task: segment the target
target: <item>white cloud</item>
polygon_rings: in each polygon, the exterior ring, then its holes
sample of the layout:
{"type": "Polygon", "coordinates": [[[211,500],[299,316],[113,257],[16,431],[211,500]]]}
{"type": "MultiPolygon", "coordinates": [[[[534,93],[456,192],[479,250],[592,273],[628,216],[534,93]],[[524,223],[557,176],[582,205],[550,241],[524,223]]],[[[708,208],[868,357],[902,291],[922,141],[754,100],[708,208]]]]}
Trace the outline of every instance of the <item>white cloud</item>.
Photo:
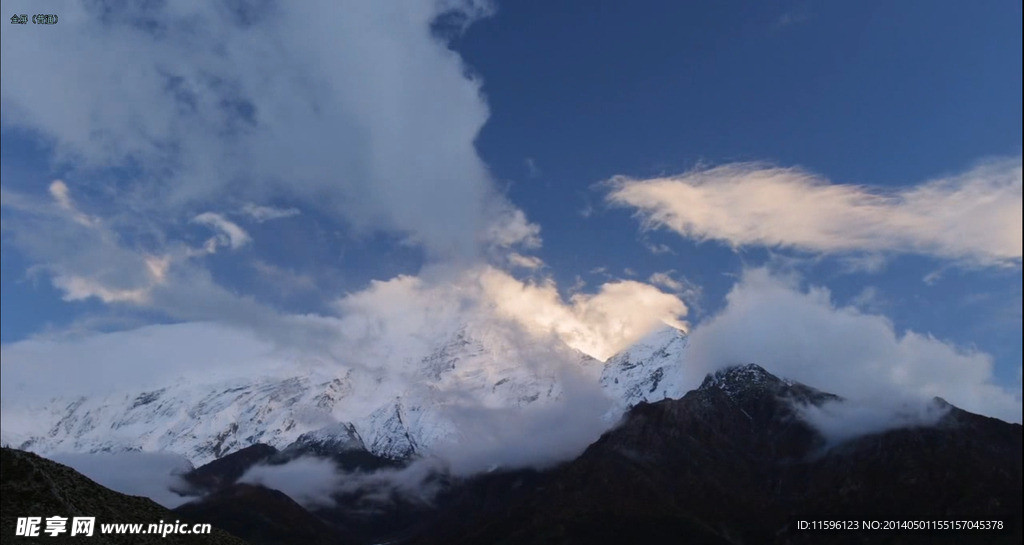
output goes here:
{"type": "Polygon", "coordinates": [[[658,243],[653,243],[648,241],[644,241],[643,244],[646,249],[651,253],[655,255],[666,254],[674,254],[675,252],[668,246],[664,244],[658,243]]]}
{"type": "Polygon", "coordinates": [[[829,443],[835,444],[854,437],[881,432],[892,429],[927,426],[935,425],[948,411],[950,407],[936,400],[897,400],[887,403],[874,400],[867,402],[860,400],[830,401],[819,406],[809,405],[796,407],[800,416],[819,431],[829,443]]]}
{"type": "Polygon", "coordinates": [[[246,330],[209,322],[151,325],[130,330],[107,333],[89,332],[85,334],[39,336],[0,346],[3,364],[0,368],[4,421],[20,408],[35,404],[51,397],[76,397],[165,386],[183,376],[191,374],[210,375],[218,370],[241,366],[253,371],[275,363],[273,343],[265,337],[246,330]]]}
{"type": "Polygon", "coordinates": [[[674,295],[667,294],[648,284],[626,280],[604,283],[598,292],[593,294],[578,293],[571,296],[568,302],[563,301],[552,281],[537,283],[522,282],[500,270],[488,268],[481,273],[479,279],[485,299],[499,315],[510,318],[539,334],[554,334],[570,346],[600,360],[604,360],[641,338],[665,322],[686,329],[681,319],[687,312],[687,306],[674,295]]]}
{"type": "Polygon", "coordinates": [[[865,313],[853,307],[837,307],[827,289],[816,287],[803,292],[791,280],[775,277],[763,269],[748,270],[727,297],[727,305],[720,314],[696,327],[691,336],[690,361],[696,382],[705,372],[730,365],[755,362],[774,373],[862,402],[890,407],[906,399],[927,399],[938,396],[963,409],[1016,422],[1021,421],[1021,398],[994,384],[992,356],[973,350],[959,348],[928,335],[910,331],[898,334],[890,320],[882,316],[865,313]]]}
{"type": "Polygon", "coordinates": [[[257,484],[283,492],[297,502],[307,507],[314,508],[334,505],[332,494],[339,490],[345,482],[345,475],[338,471],[333,461],[325,458],[301,457],[281,465],[271,465],[259,464],[250,468],[239,478],[239,482],[257,484]]]}
{"type": "Polygon", "coordinates": [[[854,307],[859,309],[864,312],[870,313],[881,314],[881,310],[889,306],[889,304],[881,295],[878,289],[874,286],[867,286],[850,300],[850,304],[854,307]]]}
{"type": "Polygon", "coordinates": [[[208,226],[219,232],[217,236],[208,240],[206,247],[208,252],[213,253],[218,246],[225,246],[234,249],[238,249],[252,242],[250,235],[246,231],[236,224],[225,218],[222,215],[210,212],[205,212],[193,217],[192,222],[208,226]]]}
{"type": "Polygon", "coordinates": [[[301,215],[301,210],[293,207],[287,208],[279,208],[253,204],[255,203],[246,203],[240,211],[258,223],[301,215]]]}
{"type": "MultiPolygon", "coordinates": [[[[366,289],[346,296],[338,303],[342,319],[342,329],[351,344],[377,346],[388,354],[376,354],[378,358],[401,359],[396,351],[415,344],[430,344],[444,332],[449,332],[466,323],[499,320],[510,322],[506,327],[520,327],[536,337],[554,339],[602,361],[665,323],[685,328],[686,305],[677,297],[642,282],[623,280],[607,282],[595,293],[577,293],[564,300],[552,280],[522,281],[499,269],[488,266],[477,266],[463,271],[453,279],[446,273],[435,279],[430,272],[419,277],[400,276],[387,281],[375,281],[366,289]],[[390,340],[381,343],[382,336],[390,340]]],[[[409,351],[423,351],[422,346],[409,351]]]]}
{"type": "MultiPolygon", "coordinates": [[[[72,168],[80,180],[104,191],[114,186],[106,168],[134,167],[141,175],[116,180],[119,199],[103,201],[110,207],[130,206],[153,221],[170,224],[184,212],[210,207],[225,197],[236,203],[283,200],[321,213],[356,231],[384,230],[409,237],[436,257],[471,254],[478,249],[479,235],[509,204],[496,188],[475,149],[474,139],[489,115],[477,80],[431,26],[440,13],[461,15],[461,29],[492,12],[486,2],[413,0],[396,9],[388,4],[326,1],[243,4],[228,2],[154,3],[122,6],[113,11],[87,1],[63,3],[59,33],[4,33],[0,63],[3,67],[3,126],[34,130],[53,145],[55,161],[72,168]]],[[[267,209],[251,208],[256,216],[267,217],[267,209]]]]}
{"type": "Polygon", "coordinates": [[[554,403],[536,403],[520,407],[449,407],[446,414],[460,431],[459,440],[437,445],[435,451],[450,464],[451,471],[458,475],[471,475],[499,467],[506,468],[530,467],[545,468],[558,462],[575,458],[597,439],[612,424],[605,416],[614,413],[614,403],[600,387],[596,377],[586,375],[566,366],[560,375],[561,396],[554,403]]]}
{"type": "Polygon", "coordinates": [[[648,280],[652,284],[663,287],[673,292],[681,292],[685,290],[685,285],[681,282],[671,277],[671,272],[656,272],[651,275],[648,280]]]}
{"type": "Polygon", "coordinates": [[[119,289],[106,286],[95,280],[78,276],[70,276],[58,275],[53,278],[53,285],[64,292],[63,299],[67,301],[79,301],[94,297],[99,299],[105,303],[129,303],[142,304],[149,300],[149,288],[119,289]]]}
{"type": "Polygon", "coordinates": [[[825,253],[862,252],[912,252],[989,265],[1020,264],[1022,241],[1022,170],[1020,158],[985,161],[967,172],[896,190],[833,183],[803,170],[744,163],[694,170],[676,177],[641,180],[619,177],[612,180],[608,199],[611,203],[634,207],[647,226],[669,228],[684,236],[700,240],[717,239],[735,246],[753,245],[790,247],[802,250],[825,253]]]}
{"type": "Polygon", "coordinates": [[[67,213],[76,222],[86,227],[90,227],[98,225],[98,220],[87,215],[79,211],[76,207],[71,197],[69,187],[61,180],[54,180],[50,185],[48,189],[50,194],[60,209],[67,213]]]}
{"type": "Polygon", "coordinates": [[[539,225],[529,222],[523,212],[518,209],[509,207],[502,210],[486,230],[483,236],[485,242],[500,248],[508,248],[519,246],[529,249],[539,248],[542,244],[539,225]]]}
{"type": "Polygon", "coordinates": [[[55,461],[71,467],[101,485],[122,493],[137,496],[145,496],[170,509],[174,508],[191,499],[172,492],[172,489],[186,489],[186,483],[180,476],[193,469],[191,463],[181,455],[161,452],[122,452],[120,453],[56,453],[49,456],[55,461]]]}
{"type": "Polygon", "coordinates": [[[54,199],[61,208],[68,211],[74,211],[74,206],[70,197],[67,185],[61,180],[54,180],[49,187],[49,192],[54,199]]]}
{"type": "Polygon", "coordinates": [[[535,256],[531,256],[520,254],[516,252],[512,252],[507,256],[508,261],[512,266],[527,269],[538,269],[544,266],[544,262],[539,258],[535,256]]]}
{"type": "Polygon", "coordinates": [[[5,240],[21,248],[35,264],[31,270],[48,272],[54,286],[63,292],[63,298],[69,302],[95,298],[107,303],[126,303],[141,304],[149,301],[153,289],[165,283],[171,260],[169,254],[158,255],[144,250],[132,251],[124,248],[118,235],[106,222],[82,212],[76,207],[69,188],[62,180],[55,180],[47,187],[53,203],[4,189],[2,203],[5,210],[4,230],[5,240]]]}
{"type": "Polygon", "coordinates": [[[926,285],[933,286],[937,284],[941,280],[943,276],[943,270],[939,269],[928,272],[922,279],[922,280],[926,285]]]}

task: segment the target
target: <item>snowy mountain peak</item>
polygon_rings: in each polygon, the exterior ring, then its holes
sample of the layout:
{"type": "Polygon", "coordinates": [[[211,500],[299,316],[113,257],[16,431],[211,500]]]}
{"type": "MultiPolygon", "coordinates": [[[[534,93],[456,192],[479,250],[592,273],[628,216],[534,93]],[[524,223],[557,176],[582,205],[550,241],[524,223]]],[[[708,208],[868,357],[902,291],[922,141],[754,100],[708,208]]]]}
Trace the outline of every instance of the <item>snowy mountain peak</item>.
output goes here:
{"type": "Polygon", "coordinates": [[[418,451],[418,443],[411,433],[403,417],[403,408],[400,400],[396,400],[393,404],[382,407],[371,414],[367,427],[370,451],[380,456],[393,459],[402,459],[410,456],[418,451]]]}
{"type": "Polygon", "coordinates": [[[820,406],[824,403],[841,400],[839,396],[821,391],[792,380],[777,377],[756,364],[747,364],[723,369],[707,375],[697,391],[707,393],[718,391],[724,393],[735,402],[744,403],[752,399],[762,399],[766,396],[778,399],[785,399],[798,405],[811,405],[820,406]]]}
{"type": "Polygon", "coordinates": [[[260,442],[281,450],[291,445],[334,452],[364,449],[377,456],[396,459],[430,452],[435,445],[459,441],[464,432],[452,419],[452,406],[468,403],[498,410],[557,402],[565,393],[557,365],[578,364],[582,375],[599,379],[609,396],[620,400],[620,409],[646,401],[681,397],[685,392],[683,362],[688,341],[685,333],[670,326],[657,330],[603,364],[566,346],[560,351],[545,344],[532,345],[488,324],[469,324],[439,338],[418,357],[403,358],[397,379],[372,366],[346,365],[342,362],[308,365],[283,364],[263,371],[213,376],[188,376],[167,385],[82,398],[59,399],[15,413],[4,408],[3,441],[41,453],[142,450],[147,451],[174,450],[199,465],[260,442]]]}
{"type": "Polygon", "coordinates": [[[366,446],[352,423],[339,422],[300,435],[295,441],[294,446],[309,448],[317,452],[342,452],[356,450],[366,450],[366,446]]]}
{"type": "Polygon", "coordinates": [[[767,387],[773,388],[791,384],[791,382],[778,378],[756,364],[750,364],[734,366],[719,370],[706,376],[699,389],[706,390],[718,389],[732,397],[741,392],[752,388],[767,387]]]}
{"type": "Polygon", "coordinates": [[[666,326],[651,333],[627,349],[607,360],[600,380],[603,387],[616,398],[622,400],[626,406],[632,406],[642,402],[652,402],[667,398],[680,397],[684,392],[684,354],[689,342],[685,332],[670,326],[666,326]]]}

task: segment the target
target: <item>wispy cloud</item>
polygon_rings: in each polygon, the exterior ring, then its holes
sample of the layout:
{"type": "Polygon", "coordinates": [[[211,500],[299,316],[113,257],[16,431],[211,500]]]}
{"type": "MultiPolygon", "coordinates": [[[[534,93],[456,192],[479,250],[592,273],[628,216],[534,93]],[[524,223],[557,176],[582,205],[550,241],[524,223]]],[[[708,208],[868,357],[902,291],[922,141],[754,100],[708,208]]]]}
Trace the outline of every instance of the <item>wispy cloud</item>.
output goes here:
{"type": "Polygon", "coordinates": [[[3,193],[3,207],[6,213],[4,228],[5,241],[21,248],[35,264],[31,270],[49,275],[53,284],[67,301],[78,301],[94,298],[107,303],[143,304],[149,302],[153,290],[166,283],[171,260],[168,255],[142,249],[135,251],[125,249],[118,234],[109,223],[81,211],[75,203],[70,187],[60,179],[48,185],[49,201],[5,189],[3,193]]]}
{"type": "Polygon", "coordinates": [[[246,203],[240,211],[253,220],[260,223],[268,221],[296,216],[301,214],[300,210],[294,207],[284,208],[278,208],[269,206],[257,205],[253,203],[246,203]]]}
{"type": "Polygon", "coordinates": [[[613,178],[607,199],[614,204],[635,208],[647,227],[672,229],[680,235],[699,240],[719,240],[734,246],[786,247],[811,252],[830,254],[857,252],[875,253],[892,252],[925,254],[982,265],[1009,265],[1021,263],[1022,167],[1019,158],[987,161],[963,173],[896,190],[837,184],[798,168],[781,168],[760,164],[743,163],[696,169],[680,176],[639,180],[623,177],[613,178]]]}
{"type": "Polygon", "coordinates": [[[89,227],[97,225],[98,220],[83,213],[77,209],[71,197],[69,187],[61,180],[54,180],[49,186],[48,190],[51,196],[59,207],[61,209],[69,214],[72,219],[83,226],[89,227]]]}
{"type": "Polygon", "coordinates": [[[238,225],[219,214],[211,212],[205,212],[193,217],[192,222],[208,226],[218,231],[217,235],[207,241],[206,249],[212,253],[220,246],[228,247],[232,249],[238,249],[252,242],[250,235],[238,225]]]}
{"type": "Polygon", "coordinates": [[[299,273],[293,270],[286,268],[258,259],[252,263],[253,268],[265,279],[274,285],[275,289],[282,291],[286,293],[300,291],[315,291],[317,287],[316,281],[312,275],[299,273]]]}
{"type": "Polygon", "coordinates": [[[649,278],[650,283],[663,287],[677,293],[682,291],[686,288],[683,283],[675,279],[671,275],[671,271],[667,272],[657,272],[652,274],[649,278]]]}
{"type": "Polygon", "coordinates": [[[516,252],[513,252],[508,255],[508,260],[509,264],[515,267],[527,269],[538,269],[544,266],[544,263],[539,257],[520,254],[516,252]]]}
{"type": "Polygon", "coordinates": [[[806,13],[797,11],[787,12],[780,15],[773,21],[771,28],[776,31],[780,31],[808,22],[812,17],[806,13]]]}

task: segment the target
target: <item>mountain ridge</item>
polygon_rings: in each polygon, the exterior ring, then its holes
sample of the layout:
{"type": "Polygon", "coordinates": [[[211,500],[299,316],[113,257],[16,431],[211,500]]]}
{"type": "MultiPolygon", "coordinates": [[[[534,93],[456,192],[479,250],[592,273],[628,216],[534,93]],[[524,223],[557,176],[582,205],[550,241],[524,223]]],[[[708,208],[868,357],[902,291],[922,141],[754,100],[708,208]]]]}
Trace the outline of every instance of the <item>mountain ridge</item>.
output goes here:
{"type": "MultiPolygon", "coordinates": [[[[495,340],[485,331],[475,337],[464,325],[411,365],[416,380],[408,388],[367,401],[364,393],[381,388],[381,377],[355,367],[302,367],[302,373],[276,372],[255,376],[228,377],[208,382],[191,379],[167,386],[140,391],[56,400],[32,412],[36,421],[48,422],[42,429],[22,430],[19,421],[5,422],[3,443],[38,452],[113,452],[131,450],[180,452],[197,466],[260,442],[282,450],[305,434],[321,434],[349,426],[371,454],[401,460],[412,455],[429,453],[433,446],[444,441],[458,441],[461,430],[445,416],[447,390],[457,389],[460,395],[471,395],[481,406],[514,408],[557,401],[562,395],[562,385],[556,376],[524,366],[506,352],[502,338],[495,340]]],[[[585,373],[595,374],[601,365],[599,382],[624,408],[635,403],[634,395],[619,392],[619,386],[631,392],[671,369],[681,374],[682,349],[674,349],[671,355],[649,365],[635,353],[646,349],[643,340],[616,356],[642,362],[634,368],[618,370],[615,359],[603,364],[566,347],[558,357],[569,358],[585,373]]],[[[661,335],[685,340],[683,333],[668,326],[651,335],[661,335]]],[[[682,395],[677,386],[661,388],[660,395],[682,395]]],[[[650,391],[645,399],[658,396],[650,391]]]]}

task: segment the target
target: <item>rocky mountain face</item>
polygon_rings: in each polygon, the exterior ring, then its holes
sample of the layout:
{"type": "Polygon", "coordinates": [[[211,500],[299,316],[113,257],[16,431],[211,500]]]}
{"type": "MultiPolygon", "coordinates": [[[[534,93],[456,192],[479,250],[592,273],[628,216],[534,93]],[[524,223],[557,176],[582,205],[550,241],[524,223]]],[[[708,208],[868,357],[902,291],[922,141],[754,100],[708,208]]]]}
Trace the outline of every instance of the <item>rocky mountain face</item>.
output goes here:
{"type": "MultiPolygon", "coordinates": [[[[42,453],[64,452],[173,451],[184,455],[198,466],[257,443],[283,450],[301,437],[318,437],[318,441],[346,441],[359,445],[376,456],[398,460],[426,452],[443,440],[458,442],[461,431],[445,414],[451,391],[486,408],[506,408],[555,402],[562,396],[562,385],[553,373],[523,363],[524,356],[498,336],[463,326],[419,359],[400,364],[411,378],[398,387],[391,386],[386,377],[356,366],[293,366],[255,376],[239,376],[216,379],[188,378],[159,388],[94,397],[55,400],[33,410],[27,426],[5,417],[2,442],[7,445],[42,453]]],[[[668,326],[603,364],[567,347],[561,357],[573,361],[583,375],[593,376],[622,407],[683,394],[680,388],[686,339],[683,333],[668,326]]]]}
{"type": "MultiPolygon", "coordinates": [[[[834,402],[838,397],[802,384],[775,377],[754,364],[708,374],[700,387],[679,398],[638,404],[578,458],[548,470],[495,471],[466,479],[436,475],[437,494],[429,503],[394,497],[367,503],[367,494],[337,493],[334,506],[311,508],[310,514],[356,543],[574,544],[665,543],[763,544],[860,543],[1019,543],[1021,539],[1022,426],[972,414],[948,405],[937,425],[891,430],[831,444],[801,417],[803,407],[834,402]],[[1002,521],[1001,531],[801,531],[798,521],[857,521],[947,520],[1002,521]]],[[[263,500],[249,501],[230,484],[221,489],[250,514],[247,525],[262,519],[263,500]]],[[[182,508],[194,517],[209,516],[227,529],[215,498],[212,508],[202,500],[182,508]]],[[[251,463],[251,456],[242,451],[213,463],[224,463],[234,458],[251,463]]],[[[299,543],[285,538],[267,543],[299,543]]]]}

